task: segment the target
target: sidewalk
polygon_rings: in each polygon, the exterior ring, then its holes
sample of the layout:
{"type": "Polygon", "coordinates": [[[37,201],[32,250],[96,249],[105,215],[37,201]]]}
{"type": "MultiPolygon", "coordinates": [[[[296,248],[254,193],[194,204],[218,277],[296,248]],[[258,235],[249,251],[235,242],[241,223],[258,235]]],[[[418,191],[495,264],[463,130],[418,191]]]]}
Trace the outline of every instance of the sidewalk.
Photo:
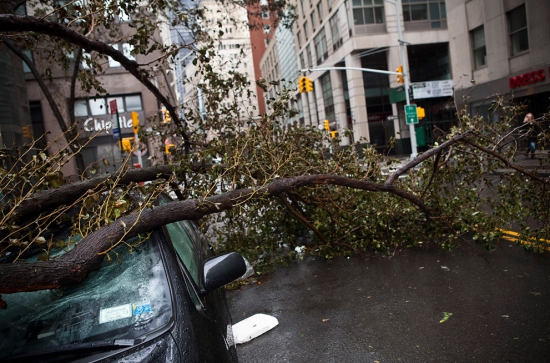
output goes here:
{"type": "MultiPolygon", "coordinates": [[[[546,150],[539,151],[536,151],[534,160],[521,154],[516,154],[516,161],[512,163],[517,166],[520,166],[527,170],[532,171],[536,169],[538,176],[550,177],[550,163],[548,160],[548,155],[550,151],[546,150]]],[[[405,156],[395,156],[386,158],[386,160],[393,160],[397,159],[398,161],[389,167],[386,165],[386,161],[381,164],[381,167],[383,175],[388,175],[394,172],[409,162],[409,158],[405,156]]],[[[516,170],[509,168],[502,168],[495,171],[498,174],[514,172],[516,170]]]]}

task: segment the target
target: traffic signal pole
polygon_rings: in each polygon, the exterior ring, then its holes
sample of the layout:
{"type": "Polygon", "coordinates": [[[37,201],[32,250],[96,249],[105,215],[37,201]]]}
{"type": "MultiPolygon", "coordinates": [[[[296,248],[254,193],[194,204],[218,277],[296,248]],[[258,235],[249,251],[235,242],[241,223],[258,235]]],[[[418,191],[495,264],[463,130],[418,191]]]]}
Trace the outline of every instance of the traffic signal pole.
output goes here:
{"type": "MultiPolygon", "coordinates": [[[[410,83],[408,69],[408,63],[406,62],[404,46],[406,42],[402,40],[401,18],[398,9],[398,0],[383,0],[395,6],[395,10],[398,32],[398,37],[401,60],[403,67],[403,72],[385,71],[376,69],[353,67],[337,67],[315,68],[311,68],[301,69],[300,72],[303,73],[317,71],[342,70],[355,70],[359,71],[391,75],[402,75],[404,79],[404,83],[406,99],[406,105],[409,106],[410,104],[409,85],[410,83]]],[[[415,129],[413,124],[409,124],[410,137],[411,143],[411,154],[410,158],[413,159],[418,155],[417,148],[417,143],[415,129]]]]}
{"type": "MultiPolygon", "coordinates": [[[[395,11],[398,33],[398,37],[399,47],[401,59],[401,63],[403,67],[403,74],[405,90],[406,98],[406,105],[409,106],[410,104],[409,86],[410,82],[408,68],[408,63],[405,56],[405,41],[403,41],[402,35],[401,18],[398,9],[398,0],[383,0],[386,2],[393,4],[395,7],[395,11]]],[[[417,148],[416,132],[415,129],[414,124],[409,124],[409,128],[411,144],[411,154],[410,158],[413,159],[418,155],[417,148]]]]}

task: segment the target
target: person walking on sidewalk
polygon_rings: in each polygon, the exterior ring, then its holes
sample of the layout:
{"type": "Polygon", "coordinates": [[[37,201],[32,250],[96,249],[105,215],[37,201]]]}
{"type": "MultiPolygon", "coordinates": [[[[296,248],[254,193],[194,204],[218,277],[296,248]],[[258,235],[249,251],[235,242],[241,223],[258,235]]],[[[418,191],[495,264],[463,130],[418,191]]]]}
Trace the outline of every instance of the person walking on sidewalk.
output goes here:
{"type": "Polygon", "coordinates": [[[524,119],[524,123],[527,127],[527,132],[526,132],[528,144],[527,149],[525,152],[525,156],[528,157],[531,152],[531,159],[534,159],[535,155],[537,136],[535,128],[536,126],[534,115],[532,113],[528,113],[524,119]]]}

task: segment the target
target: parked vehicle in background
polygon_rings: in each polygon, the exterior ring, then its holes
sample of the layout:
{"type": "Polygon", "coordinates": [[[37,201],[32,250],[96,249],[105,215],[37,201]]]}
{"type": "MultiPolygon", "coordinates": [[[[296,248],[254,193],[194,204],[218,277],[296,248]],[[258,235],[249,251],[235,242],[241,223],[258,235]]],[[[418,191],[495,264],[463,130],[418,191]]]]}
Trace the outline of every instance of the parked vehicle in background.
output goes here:
{"type": "MultiPolygon", "coordinates": [[[[116,247],[111,254],[111,262],[106,258],[99,269],[78,285],[66,288],[2,295],[7,304],[7,310],[0,310],[0,361],[17,362],[117,362],[238,362],[232,332],[232,325],[224,291],[221,287],[241,277],[246,271],[246,260],[237,252],[216,256],[206,240],[191,220],[167,224],[145,236],[135,237],[116,247]]],[[[67,241],[71,235],[70,230],[64,230],[55,238],[67,241]]],[[[172,200],[164,195],[159,202],[168,204],[172,200]]],[[[31,262],[35,257],[27,257],[27,262],[31,262]]],[[[56,254],[65,253],[61,248],[56,254]]]]}

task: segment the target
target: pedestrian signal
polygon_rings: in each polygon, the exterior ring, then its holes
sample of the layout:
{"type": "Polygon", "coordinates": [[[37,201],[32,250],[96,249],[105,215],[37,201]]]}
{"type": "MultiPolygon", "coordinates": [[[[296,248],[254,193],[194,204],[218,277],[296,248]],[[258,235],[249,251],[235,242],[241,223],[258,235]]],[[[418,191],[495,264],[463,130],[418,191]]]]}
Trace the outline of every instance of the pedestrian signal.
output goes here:
{"type": "Polygon", "coordinates": [[[131,111],[132,126],[134,133],[138,133],[140,129],[140,124],[139,117],[137,112],[133,111],[132,113],[131,111]]]}
{"type": "Polygon", "coordinates": [[[133,137],[130,137],[126,138],[122,138],[122,140],[118,142],[118,145],[120,149],[124,152],[131,152],[133,149],[133,145],[134,139],[133,137]]]}
{"type": "Polygon", "coordinates": [[[22,133],[24,138],[32,139],[31,128],[31,126],[29,125],[22,127],[22,133]]]}
{"type": "Polygon", "coordinates": [[[165,146],[165,152],[166,154],[170,154],[172,153],[172,149],[175,149],[175,144],[168,144],[166,145],[165,146]]]}
{"type": "Polygon", "coordinates": [[[421,107],[417,107],[417,113],[418,119],[423,119],[425,116],[425,109],[421,107]]]}

